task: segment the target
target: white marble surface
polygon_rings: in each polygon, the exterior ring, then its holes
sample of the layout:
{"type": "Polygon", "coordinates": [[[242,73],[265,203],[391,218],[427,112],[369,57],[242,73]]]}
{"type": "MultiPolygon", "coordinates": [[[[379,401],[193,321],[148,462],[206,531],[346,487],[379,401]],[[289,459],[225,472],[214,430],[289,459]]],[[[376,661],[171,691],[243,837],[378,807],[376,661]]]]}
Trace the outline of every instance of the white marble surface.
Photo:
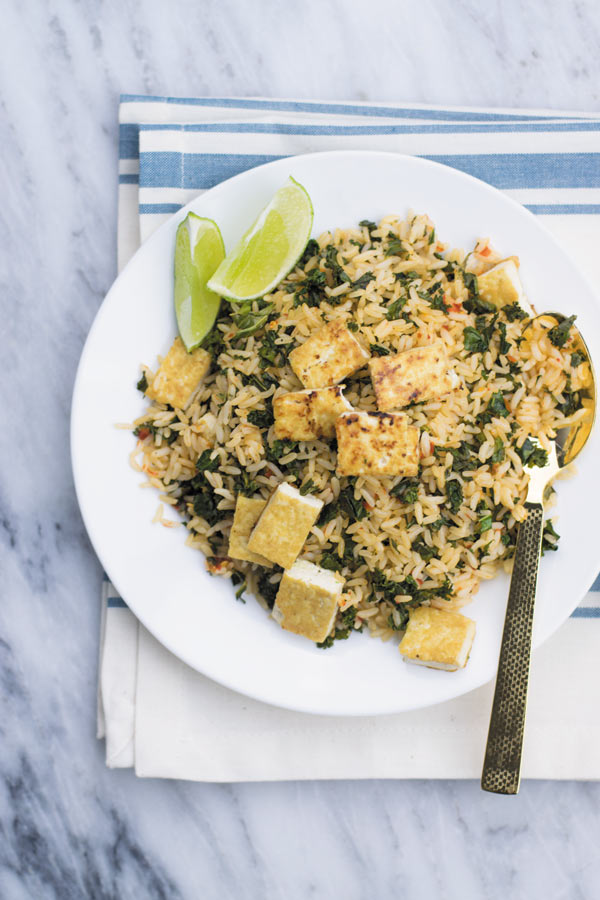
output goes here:
{"type": "Polygon", "coordinates": [[[73,493],[67,443],[70,396],[77,359],[93,316],[115,273],[118,91],[182,95],[252,95],[600,109],[600,9],[595,0],[481,3],[477,0],[363,3],[353,0],[176,2],[7,0],[2,4],[2,52],[0,62],[0,284],[4,420],[0,474],[0,680],[0,898],[286,898],[518,898],[558,900],[599,896],[600,785],[527,782],[516,799],[482,795],[476,783],[318,783],[221,786],[136,780],[130,771],[107,771],[93,734],[100,569],[86,538],[73,493]]]}

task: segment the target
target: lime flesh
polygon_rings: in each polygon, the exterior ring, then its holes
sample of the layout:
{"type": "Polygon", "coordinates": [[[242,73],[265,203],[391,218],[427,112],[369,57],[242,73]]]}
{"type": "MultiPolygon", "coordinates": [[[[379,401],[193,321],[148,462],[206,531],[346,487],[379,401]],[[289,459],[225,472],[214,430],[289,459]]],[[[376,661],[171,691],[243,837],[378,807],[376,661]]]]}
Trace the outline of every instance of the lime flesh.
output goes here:
{"type": "Polygon", "coordinates": [[[224,258],[225,252],[221,233],[215,222],[190,212],[177,228],[174,267],[174,299],[177,322],[181,338],[188,352],[197,348],[212,328],[218,314],[221,298],[207,287],[208,280],[215,272],[224,258]]]}
{"type": "Polygon", "coordinates": [[[292,269],[301,255],[310,236],[313,220],[313,209],[310,197],[302,185],[291,178],[283,187],[279,189],[234,250],[225,258],[209,281],[209,288],[222,296],[238,301],[262,297],[276,286],[292,269]]]}

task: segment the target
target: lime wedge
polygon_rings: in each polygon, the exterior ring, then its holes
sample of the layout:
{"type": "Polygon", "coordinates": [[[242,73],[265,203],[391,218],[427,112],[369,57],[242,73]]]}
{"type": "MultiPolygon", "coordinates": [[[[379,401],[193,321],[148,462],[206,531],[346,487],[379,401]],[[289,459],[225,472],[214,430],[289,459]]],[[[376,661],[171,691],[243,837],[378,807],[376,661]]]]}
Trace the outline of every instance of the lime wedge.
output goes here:
{"type": "Polygon", "coordinates": [[[174,270],[174,298],[177,323],[181,338],[188,352],[196,349],[213,326],[219,310],[221,298],[207,287],[207,282],[224,259],[225,251],[222,237],[219,229],[215,222],[190,212],[178,227],[176,236],[174,270]]]}
{"type": "Polygon", "coordinates": [[[313,220],[313,210],[310,198],[303,186],[291,178],[283,187],[279,189],[237,246],[223,261],[208,283],[209,288],[224,297],[239,301],[262,297],[276,286],[291,270],[301,255],[309,239],[313,220]]]}

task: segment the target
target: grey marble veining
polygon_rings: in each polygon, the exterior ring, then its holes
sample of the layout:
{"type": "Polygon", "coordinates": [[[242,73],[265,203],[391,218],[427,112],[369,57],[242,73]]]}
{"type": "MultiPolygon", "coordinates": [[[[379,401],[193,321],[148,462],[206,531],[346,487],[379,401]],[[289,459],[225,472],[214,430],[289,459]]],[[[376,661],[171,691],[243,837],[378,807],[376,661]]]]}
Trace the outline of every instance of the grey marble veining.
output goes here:
{"type": "Polygon", "coordinates": [[[85,335],[116,270],[117,99],[120,91],[181,95],[251,95],[589,109],[600,109],[600,10],[595,0],[481,3],[476,0],[361,3],[356,0],[176,2],[5,0],[0,13],[0,279],[3,417],[0,476],[0,898],[186,898],[338,898],[439,897],[445,900],[503,897],[554,900],[597,897],[600,872],[600,785],[526,782],[518,799],[484,796],[475,783],[403,782],[316,783],[221,786],[137,780],[130,771],[106,771],[94,731],[100,569],[85,535],[73,493],[68,454],[68,418],[73,377],[85,335]]]}

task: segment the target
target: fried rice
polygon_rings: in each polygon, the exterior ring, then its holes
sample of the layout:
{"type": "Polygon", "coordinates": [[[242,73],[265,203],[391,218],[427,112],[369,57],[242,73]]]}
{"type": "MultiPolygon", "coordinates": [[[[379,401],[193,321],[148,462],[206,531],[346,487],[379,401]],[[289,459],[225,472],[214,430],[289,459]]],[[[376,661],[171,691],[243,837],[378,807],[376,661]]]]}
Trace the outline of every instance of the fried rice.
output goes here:
{"type": "MultiPolygon", "coordinates": [[[[518,523],[526,516],[527,464],[542,464],[556,430],[586,415],[579,392],[590,377],[588,361],[570,350],[568,335],[560,347],[542,321],[530,321],[516,304],[498,310],[480,298],[476,278],[502,259],[484,238],[469,254],[440,242],[429,217],[410,213],[404,220],[392,215],[348,229],[336,229],[310,241],[298,265],[270,296],[239,305],[223,302],[218,322],[204,344],[213,356],[212,370],[185,411],[154,402],[133,425],[138,441],[131,460],[161,494],[161,503],[174,508],[179,516],[157,514],[158,521],[171,526],[182,520],[189,533],[186,543],[206,554],[209,572],[233,579],[237,599],[253,593],[266,608],[272,608],[282,571],[227,558],[228,537],[238,494],[268,498],[283,480],[322,500],[325,504],[300,557],[340,572],[346,581],[335,630],[325,645],[364,627],[385,641],[405,628],[409,608],[422,604],[456,610],[471,601],[482,580],[492,579],[500,567],[510,570],[518,523]],[[302,388],[288,363],[289,352],[333,318],[343,319],[369,354],[387,355],[442,339],[460,381],[459,388],[437,400],[417,404],[402,410],[420,430],[420,470],[417,478],[336,476],[336,440],[284,441],[273,438],[273,397],[302,388]]],[[[366,366],[345,380],[344,394],[356,409],[374,411],[378,408],[366,366]]],[[[556,549],[557,535],[548,521],[543,542],[547,549],[556,549]]],[[[152,384],[153,372],[144,366],[140,389],[152,384]]]]}

